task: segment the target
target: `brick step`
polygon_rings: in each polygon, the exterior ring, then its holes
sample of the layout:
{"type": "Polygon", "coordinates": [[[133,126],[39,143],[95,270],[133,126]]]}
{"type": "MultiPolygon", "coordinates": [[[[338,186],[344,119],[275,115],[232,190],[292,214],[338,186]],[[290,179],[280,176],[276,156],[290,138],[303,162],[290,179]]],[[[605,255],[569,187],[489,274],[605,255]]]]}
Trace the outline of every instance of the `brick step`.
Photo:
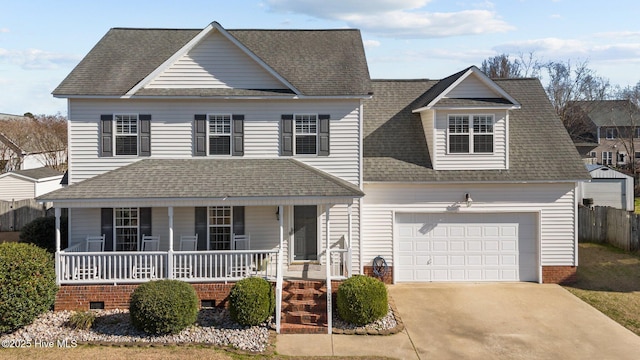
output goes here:
{"type": "Polygon", "coordinates": [[[283,312],[282,317],[283,323],[292,324],[317,325],[325,324],[327,318],[326,313],[322,314],[305,311],[290,311],[286,312],[283,312]]]}
{"type": "Polygon", "coordinates": [[[318,314],[327,312],[327,303],[321,304],[312,303],[304,304],[286,304],[282,303],[282,312],[295,311],[305,311],[318,314]]]}
{"type": "Polygon", "coordinates": [[[283,334],[328,334],[328,329],[326,325],[312,325],[296,324],[282,323],[279,331],[283,334]]]}
{"type": "Polygon", "coordinates": [[[282,299],[283,303],[286,302],[302,302],[311,301],[320,302],[326,299],[326,294],[300,293],[302,294],[283,294],[282,299]]]}

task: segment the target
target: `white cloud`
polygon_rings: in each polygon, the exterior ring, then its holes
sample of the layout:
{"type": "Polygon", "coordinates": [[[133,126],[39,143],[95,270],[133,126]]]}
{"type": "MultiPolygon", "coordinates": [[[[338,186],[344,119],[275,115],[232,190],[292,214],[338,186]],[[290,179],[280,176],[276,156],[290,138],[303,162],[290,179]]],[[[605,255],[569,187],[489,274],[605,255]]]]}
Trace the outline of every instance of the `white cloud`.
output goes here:
{"type": "Polygon", "coordinates": [[[7,28],[0,28],[0,33],[8,33],[11,31],[7,28]]]}
{"type": "Polygon", "coordinates": [[[367,48],[371,48],[378,47],[381,45],[380,41],[374,40],[364,40],[363,43],[364,47],[367,48]]]}
{"type": "Polygon", "coordinates": [[[640,39],[640,32],[638,31],[619,31],[615,32],[605,32],[595,33],[594,36],[595,37],[611,39],[632,39],[630,40],[636,39],[640,39]]]}
{"type": "MultiPolygon", "coordinates": [[[[448,37],[463,35],[505,32],[515,28],[501,19],[494,11],[486,10],[468,10],[456,12],[430,12],[422,10],[431,0],[372,0],[363,5],[361,1],[353,0],[330,0],[319,2],[315,0],[267,0],[270,9],[277,12],[299,13],[318,18],[343,21],[352,27],[360,28],[364,31],[382,36],[412,39],[448,37]]],[[[491,2],[484,2],[484,7],[493,6],[491,2]]]]}
{"type": "Polygon", "coordinates": [[[562,19],[562,16],[559,14],[553,14],[549,16],[549,18],[554,19],[562,19]]]}
{"type": "Polygon", "coordinates": [[[8,62],[19,66],[26,70],[56,69],[62,65],[71,65],[76,63],[80,58],[79,56],[55,53],[37,49],[17,50],[9,50],[0,48],[0,61],[8,62]]]}

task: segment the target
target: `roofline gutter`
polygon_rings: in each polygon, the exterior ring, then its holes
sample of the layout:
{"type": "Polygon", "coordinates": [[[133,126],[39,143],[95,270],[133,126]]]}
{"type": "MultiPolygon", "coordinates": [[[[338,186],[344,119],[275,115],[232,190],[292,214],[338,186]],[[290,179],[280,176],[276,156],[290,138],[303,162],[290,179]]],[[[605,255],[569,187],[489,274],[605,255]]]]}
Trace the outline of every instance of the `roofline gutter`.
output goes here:
{"type": "Polygon", "coordinates": [[[110,206],[114,207],[141,206],[163,207],[172,206],[188,207],[193,206],[264,206],[288,204],[294,202],[301,205],[312,204],[352,204],[354,199],[361,198],[365,195],[343,196],[293,196],[271,197],[237,197],[183,198],[104,198],[82,199],[51,199],[43,195],[35,199],[40,203],[52,202],[55,207],[80,207],[89,208],[99,206],[110,206]]]}
{"type": "Polygon", "coordinates": [[[364,184],[406,184],[429,185],[459,184],[539,184],[562,183],[574,183],[584,181],[588,181],[592,179],[584,178],[586,179],[581,179],[553,180],[524,180],[502,181],[480,181],[476,180],[464,181],[447,181],[443,180],[439,181],[368,181],[364,180],[364,184]]]}
{"type": "Polygon", "coordinates": [[[349,95],[327,96],[318,96],[296,95],[295,94],[290,96],[272,95],[274,96],[229,96],[225,95],[209,96],[196,96],[192,95],[188,96],[175,96],[153,95],[146,96],[142,95],[129,96],[107,95],[52,95],[56,98],[65,99],[119,99],[134,100],[138,99],[142,100],[153,99],[160,99],[165,100],[169,99],[174,100],[212,99],[229,100],[261,100],[265,99],[272,100],[325,100],[336,99],[343,100],[356,99],[363,100],[370,99],[374,96],[372,94],[362,95],[349,95]]]}
{"type": "Polygon", "coordinates": [[[501,105],[499,106],[448,106],[444,107],[434,106],[426,106],[413,110],[412,109],[412,113],[418,113],[427,110],[464,110],[462,111],[471,110],[517,110],[521,109],[521,105],[501,105]]]}

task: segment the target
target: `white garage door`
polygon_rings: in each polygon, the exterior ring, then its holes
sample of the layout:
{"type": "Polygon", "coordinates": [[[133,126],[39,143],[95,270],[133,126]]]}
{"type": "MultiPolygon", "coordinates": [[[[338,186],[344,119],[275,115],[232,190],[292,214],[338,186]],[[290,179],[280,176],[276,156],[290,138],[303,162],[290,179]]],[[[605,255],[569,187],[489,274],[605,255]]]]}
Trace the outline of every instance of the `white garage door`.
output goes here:
{"type": "Polygon", "coordinates": [[[537,260],[537,227],[535,214],[506,213],[499,214],[416,214],[396,214],[397,237],[399,241],[397,263],[394,270],[398,272],[398,281],[406,282],[433,281],[538,281],[537,260]]]}

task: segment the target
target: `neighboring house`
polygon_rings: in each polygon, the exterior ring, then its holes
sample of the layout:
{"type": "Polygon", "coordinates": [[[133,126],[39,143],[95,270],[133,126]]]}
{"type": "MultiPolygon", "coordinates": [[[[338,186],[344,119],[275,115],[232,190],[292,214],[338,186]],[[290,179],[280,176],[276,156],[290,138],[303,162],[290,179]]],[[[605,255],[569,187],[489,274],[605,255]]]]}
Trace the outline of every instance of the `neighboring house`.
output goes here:
{"type": "Polygon", "coordinates": [[[584,122],[585,136],[593,140],[598,145],[588,150],[589,145],[582,142],[575,145],[590,159],[584,162],[617,167],[629,167],[631,162],[635,161],[636,165],[640,165],[640,110],[630,100],[599,100],[595,101],[578,101],[570,103],[575,105],[576,112],[580,113],[584,122]]]}
{"type": "Polygon", "coordinates": [[[203,30],[111,29],[52,94],[69,100],[69,186],[38,198],[53,203],[58,218],[62,208],[69,208],[69,248],[57,251],[57,280],[64,286],[55,308],[86,306],[97,301],[110,308],[127,298],[133,284],[155,278],[173,278],[196,283],[201,298],[225,295],[225,285],[251,273],[275,280],[277,297],[282,296],[283,281],[295,279],[343,279],[353,274],[387,273],[386,281],[517,281],[560,282],[575,276],[577,261],[577,183],[589,176],[537,79],[491,80],[474,66],[441,80],[370,80],[360,33],[356,30],[227,30],[215,22],[203,30]],[[105,236],[98,253],[85,254],[88,236],[105,236]],[[198,237],[190,253],[183,245],[198,237]],[[385,259],[385,264],[372,262],[378,255],[385,259]]]}
{"type": "Polygon", "coordinates": [[[61,182],[63,175],[57,171],[46,167],[24,170],[16,170],[2,174],[0,174],[0,200],[9,201],[15,201],[27,199],[32,199],[50,192],[61,188],[61,182]]]}
{"type": "Polygon", "coordinates": [[[0,172],[19,170],[35,169],[45,166],[52,162],[47,158],[54,157],[59,160],[54,163],[60,164],[65,162],[66,154],[66,149],[56,149],[43,151],[39,143],[38,135],[34,134],[29,126],[33,119],[25,116],[6,114],[0,114],[0,172]]]}
{"type": "Polygon", "coordinates": [[[634,179],[630,176],[602,165],[585,165],[592,178],[592,181],[584,181],[580,183],[579,190],[579,201],[585,205],[606,206],[612,207],[629,211],[634,211],[634,179]],[[586,204],[584,199],[590,199],[586,204]]]}

